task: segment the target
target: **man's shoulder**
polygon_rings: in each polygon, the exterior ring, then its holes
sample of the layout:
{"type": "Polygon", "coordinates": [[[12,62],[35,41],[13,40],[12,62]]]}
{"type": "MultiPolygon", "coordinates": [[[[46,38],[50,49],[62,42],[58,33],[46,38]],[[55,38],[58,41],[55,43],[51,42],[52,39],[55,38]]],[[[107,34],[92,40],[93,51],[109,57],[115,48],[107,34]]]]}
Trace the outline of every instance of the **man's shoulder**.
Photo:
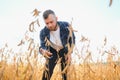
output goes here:
{"type": "Polygon", "coordinates": [[[50,31],[45,27],[41,29],[40,34],[46,34],[50,31]]]}
{"type": "Polygon", "coordinates": [[[70,24],[66,21],[58,21],[58,23],[65,24],[70,24]]]}
{"type": "Polygon", "coordinates": [[[40,30],[42,31],[47,30],[47,29],[48,28],[44,27],[40,30]]]}
{"type": "Polygon", "coordinates": [[[58,21],[58,24],[61,26],[68,27],[69,25],[70,24],[66,21],[58,21]]]}

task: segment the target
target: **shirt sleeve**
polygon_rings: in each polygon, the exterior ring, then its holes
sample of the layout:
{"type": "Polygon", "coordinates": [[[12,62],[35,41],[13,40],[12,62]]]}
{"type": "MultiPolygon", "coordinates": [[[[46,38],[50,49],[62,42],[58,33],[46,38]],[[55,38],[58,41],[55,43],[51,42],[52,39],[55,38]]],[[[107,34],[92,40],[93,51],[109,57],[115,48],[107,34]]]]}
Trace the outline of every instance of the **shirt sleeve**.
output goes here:
{"type": "Polygon", "coordinates": [[[40,33],[40,45],[39,50],[41,48],[46,50],[48,48],[44,45],[46,44],[45,37],[44,30],[41,30],[40,33]]]}
{"type": "MultiPolygon", "coordinates": [[[[75,35],[73,30],[71,30],[72,36],[69,37],[69,42],[70,46],[73,44],[75,44],[75,35]]],[[[71,25],[69,23],[69,28],[70,28],[71,25]]],[[[70,30],[69,30],[69,34],[70,34],[70,30]]]]}

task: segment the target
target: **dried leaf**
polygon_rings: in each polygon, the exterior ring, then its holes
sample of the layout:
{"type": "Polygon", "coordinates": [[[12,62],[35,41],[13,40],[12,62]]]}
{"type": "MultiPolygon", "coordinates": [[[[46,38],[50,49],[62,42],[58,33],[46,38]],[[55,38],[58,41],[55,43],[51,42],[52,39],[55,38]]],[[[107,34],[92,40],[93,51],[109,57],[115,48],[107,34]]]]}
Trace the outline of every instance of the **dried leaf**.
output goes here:
{"type": "Polygon", "coordinates": [[[29,31],[32,32],[36,29],[34,29],[34,24],[35,22],[34,21],[30,23],[29,27],[29,31]]]}
{"type": "Polygon", "coordinates": [[[107,42],[107,38],[105,36],[104,42],[104,46],[105,46],[107,42]]]}
{"type": "Polygon", "coordinates": [[[34,9],[33,12],[33,16],[37,17],[38,15],[39,17],[39,13],[42,12],[37,10],[38,9],[34,9]]]}
{"type": "Polygon", "coordinates": [[[40,28],[40,24],[38,19],[37,18],[37,23],[40,28]]]}
{"type": "Polygon", "coordinates": [[[82,35],[81,36],[81,41],[80,39],[81,42],[88,41],[88,38],[87,38],[82,35]]]}
{"type": "Polygon", "coordinates": [[[24,42],[22,39],[19,44],[16,46],[19,46],[25,43],[24,42]]]}
{"type": "Polygon", "coordinates": [[[112,5],[113,0],[110,0],[109,7],[112,5]]]}

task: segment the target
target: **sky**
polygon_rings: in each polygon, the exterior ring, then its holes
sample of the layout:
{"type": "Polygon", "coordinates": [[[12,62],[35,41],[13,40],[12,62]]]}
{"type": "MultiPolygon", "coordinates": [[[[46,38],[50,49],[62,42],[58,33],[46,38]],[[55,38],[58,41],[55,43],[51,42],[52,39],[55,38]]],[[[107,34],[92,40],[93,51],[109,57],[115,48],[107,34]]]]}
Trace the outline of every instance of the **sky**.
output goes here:
{"type": "Polygon", "coordinates": [[[99,46],[102,45],[105,36],[106,36],[108,40],[108,47],[115,45],[119,48],[120,46],[120,40],[119,36],[120,32],[119,30],[120,24],[120,1],[118,0],[114,0],[110,8],[109,6],[109,2],[110,0],[69,0],[51,0],[53,1],[47,0],[0,0],[0,43],[0,47],[4,45],[6,42],[11,47],[15,47],[18,43],[23,37],[31,22],[32,21],[36,19],[31,15],[33,15],[32,12],[35,8],[41,11],[39,18],[41,26],[40,28],[37,28],[37,33],[34,34],[34,37],[39,44],[39,32],[44,26],[45,25],[43,20],[42,18],[42,14],[46,9],[50,9],[54,10],[57,16],[58,16],[58,20],[62,21],[66,21],[71,22],[73,18],[73,24],[72,24],[74,29],[78,31],[79,32],[75,32],[76,38],[76,43],[78,43],[82,35],[86,37],[91,40],[91,45],[95,45],[99,46]]]}

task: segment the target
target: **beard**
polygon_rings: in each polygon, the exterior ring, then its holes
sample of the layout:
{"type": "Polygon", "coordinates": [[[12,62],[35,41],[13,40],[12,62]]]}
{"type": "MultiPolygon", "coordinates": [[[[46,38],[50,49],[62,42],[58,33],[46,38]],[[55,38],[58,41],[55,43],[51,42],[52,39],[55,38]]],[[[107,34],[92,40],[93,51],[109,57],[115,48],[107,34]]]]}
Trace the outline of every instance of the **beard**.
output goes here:
{"type": "Polygon", "coordinates": [[[58,26],[56,22],[56,25],[53,27],[49,28],[50,31],[56,31],[58,26]]]}

